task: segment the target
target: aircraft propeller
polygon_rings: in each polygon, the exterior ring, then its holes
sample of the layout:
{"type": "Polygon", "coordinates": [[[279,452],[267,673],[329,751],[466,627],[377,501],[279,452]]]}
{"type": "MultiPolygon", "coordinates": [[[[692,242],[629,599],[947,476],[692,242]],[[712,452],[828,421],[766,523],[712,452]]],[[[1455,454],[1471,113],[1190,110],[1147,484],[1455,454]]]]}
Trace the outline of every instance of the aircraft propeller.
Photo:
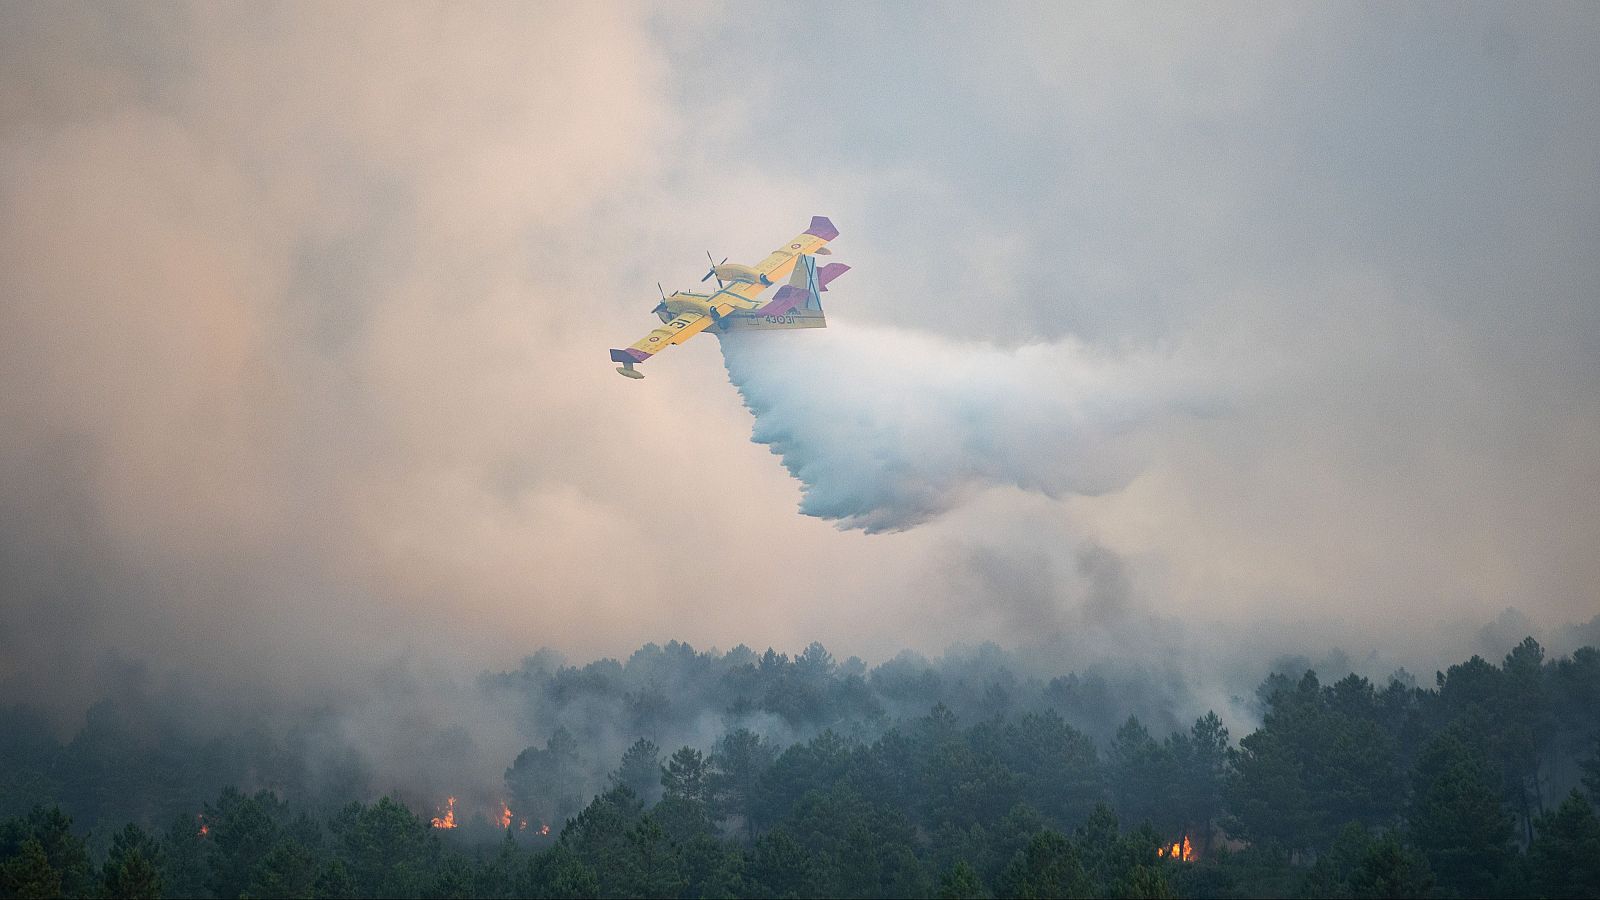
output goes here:
{"type": "Polygon", "coordinates": [[[719,290],[723,289],[724,284],[720,278],[716,275],[715,268],[727,262],[726,256],[720,263],[716,262],[709,251],[707,251],[708,260],[711,260],[711,267],[706,274],[701,280],[702,283],[714,277],[717,277],[717,282],[719,290]]]}

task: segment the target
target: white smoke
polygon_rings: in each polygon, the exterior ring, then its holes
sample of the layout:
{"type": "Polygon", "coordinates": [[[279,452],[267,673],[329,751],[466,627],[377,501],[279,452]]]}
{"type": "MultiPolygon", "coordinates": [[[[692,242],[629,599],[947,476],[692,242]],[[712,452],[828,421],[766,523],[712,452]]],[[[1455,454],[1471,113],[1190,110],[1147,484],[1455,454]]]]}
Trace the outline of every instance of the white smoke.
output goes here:
{"type": "Polygon", "coordinates": [[[769,446],[804,488],[800,512],[871,533],[909,529],[949,511],[968,493],[986,486],[1011,486],[1053,497],[1102,493],[1125,486],[1141,469],[1144,455],[1138,439],[1143,427],[1172,412],[1201,412],[1204,392],[1174,354],[1148,350],[1107,354],[1073,339],[1011,348],[971,344],[891,328],[855,326],[803,333],[740,333],[721,337],[728,374],[755,418],[752,441],[769,446]]]}

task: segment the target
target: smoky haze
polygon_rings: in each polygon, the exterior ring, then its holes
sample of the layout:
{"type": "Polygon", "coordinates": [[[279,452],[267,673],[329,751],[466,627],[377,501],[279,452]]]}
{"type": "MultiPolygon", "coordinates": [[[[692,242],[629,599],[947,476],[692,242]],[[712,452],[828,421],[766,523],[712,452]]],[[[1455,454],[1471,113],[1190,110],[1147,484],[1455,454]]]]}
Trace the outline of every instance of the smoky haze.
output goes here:
{"type": "Polygon", "coordinates": [[[224,730],[240,726],[233,704],[329,747],[366,747],[376,790],[409,785],[431,796],[460,764],[493,789],[509,757],[555,727],[482,701],[478,672],[515,672],[539,646],[585,662],[676,638],[701,647],[826,648],[873,663],[987,639],[1039,659],[1040,678],[1106,665],[1161,686],[1175,718],[1249,694],[1264,652],[1322,660],[1334,646],[1376,677],[1506,649],[1481,627],[1514,606],[1532,634],[1555,635],[1600,613],[1600,259],[1592,250],[1600,214],[1600,15],[1591,5],[1134,9],[1118,5],[943,7],[922,17],[888,7],[824,4],[774,41],[770,19],[719,6],[132,6],[7,4],[0,29],[0,700],[44,706],[70,734],[92,703],[129,683],[224,730]],[[833,251],[853,268],[826,296],[832,328],[717,347],[708,336],[662,354],[638,383],[616,377],[603,356],[651,327],[656,285],[692,287],[706,250],[751,264],[819,213],[842,229],[833,251]]]}

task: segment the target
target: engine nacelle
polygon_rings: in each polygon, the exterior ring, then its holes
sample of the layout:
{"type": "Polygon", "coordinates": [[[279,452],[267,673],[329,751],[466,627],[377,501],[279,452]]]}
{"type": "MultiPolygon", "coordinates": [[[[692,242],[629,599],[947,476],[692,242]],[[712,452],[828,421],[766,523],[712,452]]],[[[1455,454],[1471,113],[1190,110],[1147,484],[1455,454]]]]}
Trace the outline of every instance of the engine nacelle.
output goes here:
{"type": "Polygon", "coordinates": [[[768,285],[772,283],[767,277],[751,267],[737,264],[721,264],[712,268],[716,277],[722,281],[733,283],[747,283],[768,285]]]}

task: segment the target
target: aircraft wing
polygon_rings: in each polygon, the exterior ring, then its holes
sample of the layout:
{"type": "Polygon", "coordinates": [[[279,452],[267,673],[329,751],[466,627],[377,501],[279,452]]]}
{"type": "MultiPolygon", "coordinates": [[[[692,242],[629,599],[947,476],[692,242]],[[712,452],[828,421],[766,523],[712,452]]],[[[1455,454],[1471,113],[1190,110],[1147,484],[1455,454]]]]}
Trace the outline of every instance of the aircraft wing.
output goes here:
{"type": "Polygon", "coordinates": [[[775,251],[752,268],[768,277],[769,282],[775,282],[791,273],[800,255],[815,255],[840,234],[829,219],[823,216],[813,216],[809,228],[775,251]]]}
{"type": "Polygon", "coordinates": [[[808,229],[774,251],[752,268],[764,278],[765,282],[739,282],[727,285],[710,299],[719,316],[736,310],[751,310],[761,306],[756,300],[768,287],[782,279],[790,276],[801,256],[829,252],[824,247],[840,234],[827,217],[814,215],[808,229]]]}
{"type": "Polygon", "coordinates": [[[693,312],[684,312],[662,326],[653,330],[647,335],[625,349],[611,351],[611,360],[622,363],[630,372],[634,363],[643,362],[669,345],[682,343],[712,324],[713,320],[705,315],[693,312]]]}

